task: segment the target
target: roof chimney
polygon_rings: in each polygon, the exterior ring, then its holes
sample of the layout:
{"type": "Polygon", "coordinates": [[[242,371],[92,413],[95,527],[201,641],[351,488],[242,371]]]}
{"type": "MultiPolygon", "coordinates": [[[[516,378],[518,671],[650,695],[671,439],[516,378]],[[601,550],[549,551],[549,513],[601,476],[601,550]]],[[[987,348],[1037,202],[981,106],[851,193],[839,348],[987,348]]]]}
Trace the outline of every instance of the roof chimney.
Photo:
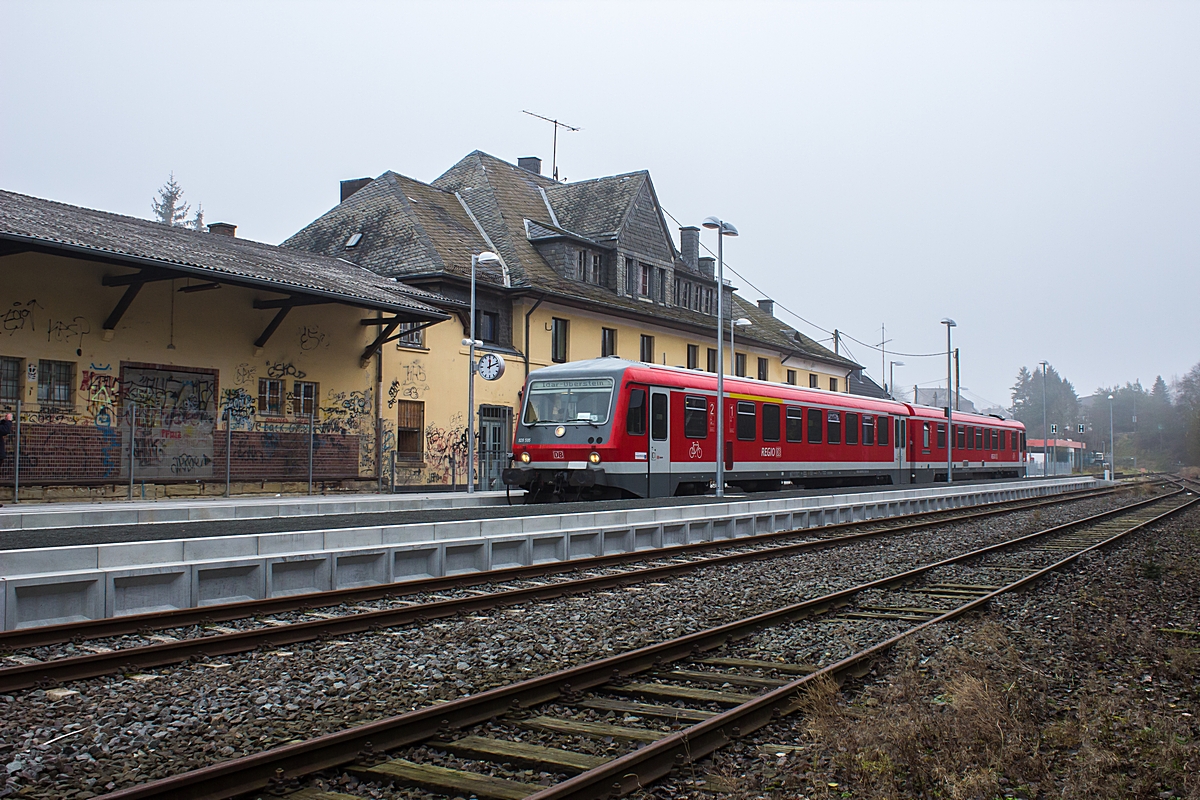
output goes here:
{"type": "Polygon", "coordinates": [[[699,228],[692,226],[680,227],[680,244],[682,257],[689,270],[698,271],[699,245],[699,228]]]}
{"type": "Polygon", "coordinates": [[[340,202],[344,202],[354,194],[372,182],[372,178],[367,177],[356,179],[344,180],[340,182],[340,202]]]}
{"type": "Polygon", "coordinates": [[[527,157],[519,157],[518,162],[518,167],[524,170],[532,172],[541,175],[541,167],[542,161],[540,157],[529,156],[527,157]]]}
{"type": "Polygon", "coordinates": [[[765,298],[758,300],[758,308],[774,317],[774,300],[765,298]]]}
{"type": "Polygon", "coordinates": [[[209,233],[232,238],[236,236],[236,231],[237,225],[224,222],[218,222],[216,223],[211,223],[207,226],[209,233]]]}
{"type": "Polygon", "coordinates": [[[698,257],[698,264],[701,274],[711,280],[715,279],[715,258],[711,257],[698,257]]]}

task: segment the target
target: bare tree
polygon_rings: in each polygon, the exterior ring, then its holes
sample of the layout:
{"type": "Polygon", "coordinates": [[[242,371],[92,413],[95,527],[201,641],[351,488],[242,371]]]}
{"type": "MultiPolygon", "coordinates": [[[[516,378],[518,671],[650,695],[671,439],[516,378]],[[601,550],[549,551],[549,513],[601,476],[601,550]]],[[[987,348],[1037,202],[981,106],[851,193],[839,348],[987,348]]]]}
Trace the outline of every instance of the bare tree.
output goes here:
{"type": "Polygon", "coordinates": [[[152,207],[157,222],[170,226],[186,225],[190,205],[182,201],[183,190],[175,180],[172,172],[167,183],[158,189],[158,200],[152,200],[152,207]]]}

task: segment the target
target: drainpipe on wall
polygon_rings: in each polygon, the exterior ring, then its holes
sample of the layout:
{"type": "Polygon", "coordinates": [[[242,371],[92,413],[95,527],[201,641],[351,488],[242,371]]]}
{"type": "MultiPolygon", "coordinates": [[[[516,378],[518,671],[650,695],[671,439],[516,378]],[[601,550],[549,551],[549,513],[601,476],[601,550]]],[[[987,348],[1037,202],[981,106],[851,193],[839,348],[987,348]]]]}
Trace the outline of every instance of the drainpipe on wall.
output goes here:
{"type": "MultiPolygon", "coordinates": [[[[376,442],[376,466],[378,490],[381,494],[383,490],[382,459],[383,429],[382,398],[383,376],[383,353],[386,345],[381,344],[376,355],[376,389],[375,394],[376,442]]],[[[382,320],[382,311],[376,311],[376,319],[382,320]]],[[[376,328],[383,331],[382,324],[376,328]]]]}
{"type": "Polygon", "coordinates": [[[541,305],[545,298],[545,294],[539,297],[539,298],[524,316],[524,369],[525,377],[528,377],[530,370],[530,319],[532,314],[541,305]]]}

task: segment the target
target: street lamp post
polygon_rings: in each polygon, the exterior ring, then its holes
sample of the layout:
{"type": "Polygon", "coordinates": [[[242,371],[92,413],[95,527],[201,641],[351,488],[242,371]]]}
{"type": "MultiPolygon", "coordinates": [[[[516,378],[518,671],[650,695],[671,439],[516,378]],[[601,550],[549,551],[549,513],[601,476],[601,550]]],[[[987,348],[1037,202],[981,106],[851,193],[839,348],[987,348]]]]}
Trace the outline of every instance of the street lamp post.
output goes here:
{"type": "Polygon", "coordinates": [[[468,458],[467,471],[467,493],[473,493],[475,488],[475,439],[474,420],[475,416],[474,381],[476,371],[475,356],[475,348],[477,344],[482,345],[476,338],[475,312],[476,308],[476,270],[479,263],[491,264],[499,262],[499,257],[493,252],[485,251],[478,254],[473,254],[471,261],[469,326],[470,334],[468,338],[463,339],[462,344],[469,347],[468,413],[467,424],[468,458]]]}
{"type": "Polygon", "coordinates": [[[1115,481],[1115,444],[1113,420],[1113,406],[1114,394],[1109,393],[1108,398],[1110,405],[1110,453],[1109,457],[1110,471],[1111,478],[1115,481]]]}
{"type": "Polygon", "coordinates": [[[1048,477],[1047,437],[1048,437],[1047,408],[1046,396],[1047,390],[1046,386],[1047,380],[1047,372],[1048,362],[1044,360],[1040,362],[1043,369],[1043,478],[1048,477]]]}
{"type": "Polygon", "coordinates": [[[953,350],[951,344],[951,329],[957,325],[955,321],[947,317],[942,319],[941,323],[946,325],[947,337],[947,379],[946,412],[947,473],[946,479],[948,484],[952,483],[953,447],[954,434],[952,422],[953,405],[950,399],[950,394],[952,375],[952,362],[953,350]]]}
{"type": "Polygon", "coordinates": [[[717,391],[718,395],[716,429],[716,497],[724,497],[724,428],[723,424],[724,410],[723,350],[723,240],[725,236],[737,236],[738,232],[735,226],[714,216],[710,216],[702,223],[705,228],[718,231],[717,313],[716,329],[717,349],[717,391]]]}
{"type": "Polygon", "coordinates": [[[736,375],[736,354],[734,340],[735,327],[748,327],[753,323],[747,318],[739,318],[735,320],[732,317],[732,307],[731,310],[730,332],[731,352],[731,368],[734,375],[736,375]]]}
{"type": "Polygon", "coordinates": [[[893,361],[895,360],[889,362],[889,379],[890,383],[888,389],[888,393],[891,398],[895,400],[894,379],[894,366],[904,366],[906,362],[900,361],[893,361]]]}

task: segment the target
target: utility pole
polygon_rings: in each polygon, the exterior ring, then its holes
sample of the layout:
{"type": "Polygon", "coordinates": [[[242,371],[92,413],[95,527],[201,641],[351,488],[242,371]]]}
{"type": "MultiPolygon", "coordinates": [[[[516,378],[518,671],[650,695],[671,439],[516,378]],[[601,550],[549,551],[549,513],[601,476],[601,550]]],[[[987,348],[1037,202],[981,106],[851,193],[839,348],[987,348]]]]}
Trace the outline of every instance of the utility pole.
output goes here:
{"type": "Polygon", "coordinates": [[[833,333],[834,345],[834,351],[835,355],[839,355],[839,341],[840,337],[839,332],[836,328],[833,333]]]}
{"type": "Polygon", "coordinates": [[[954,407],[955,411],[960,411],[960,406],[961,389],[960,380],[960,371],[959,348],[955,346],[954,350],[955,380],[955,402],[954,407]]]}
{"type": "Polygon", "coordinates": [[[1043,464],[1044,468],[1043,473],[1044,478],[1048,477],[1048,466],[1047,447],[1048,427],[1047,423],[1046,380],[1048,362],[1044,361],[1040,362],[1043,368],[1043,464]]]}

